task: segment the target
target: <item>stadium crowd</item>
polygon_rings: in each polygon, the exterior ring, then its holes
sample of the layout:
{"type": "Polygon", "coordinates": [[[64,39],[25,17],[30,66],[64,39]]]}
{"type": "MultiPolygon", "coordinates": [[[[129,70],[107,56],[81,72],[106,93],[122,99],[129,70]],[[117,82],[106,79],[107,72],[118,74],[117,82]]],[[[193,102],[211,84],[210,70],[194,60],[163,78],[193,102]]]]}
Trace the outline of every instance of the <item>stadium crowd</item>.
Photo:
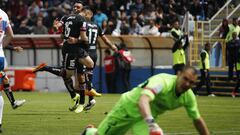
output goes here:
{"type": "MultiPolygon", "coordinates": [[[[162,32],[167,32],[171,29],[171,25],[176,19],[181,20],[186,12],[189,11],[193,18],[198,19],[206,20],[212,16],[222,6],[223,6],[226,0],[120,0],[86,0],[85,3],[90,6],[94,13],[93,21],[100,25],[105,33],[111,35],[124,35],[128,34],[135,35],[152,35],[159,36],[162,32]]],[[[54,32],[52,24],[55,19],[60,19],[63,15],[70,14],[72,10],[71,6],[74,0],[4,0],[0,2],[0,8],[4,10],[8,15],[10,19],[13,30],[15,34],[54,34],[59,33],[62,31],[54,32]]]]}

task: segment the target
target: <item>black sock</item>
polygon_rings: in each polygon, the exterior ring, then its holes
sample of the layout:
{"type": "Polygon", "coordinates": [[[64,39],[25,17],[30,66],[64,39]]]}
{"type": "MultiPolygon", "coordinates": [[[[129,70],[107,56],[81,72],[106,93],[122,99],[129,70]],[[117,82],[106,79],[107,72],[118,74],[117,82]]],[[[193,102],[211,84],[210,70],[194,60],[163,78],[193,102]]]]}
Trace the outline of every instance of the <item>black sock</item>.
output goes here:
{"type": "Polygon", "coordinates": [[[44,69],[44,71],[46,71],[58,76],[61,76],[61,67],[57,67],[45,66],[44,69]]]}
{"type": "Polygon", "coordinates": [[[85,82],[83,83],[79,83],[79,89],[80,99],[79,103],[82,104],[86,103],[85,102],[85,82]]]}
{"type": "Polygon", "coordinates": [[[87,71],[85,75],[86,81],[87,89],[90,90],[93,88],[92,82],[93,76],[93,69],[91,68],[87,68],[87,71]]]}
{"type": "MultiPolygon", "coordinates": [[[[89,69],[91,68],[87,69],[88,73],[87,71],[86,81],[87,79],[86,85],[87,83],[87,89],[90,90],[93,88],[92,80],[93,78],[93,69],[89,69]]],[[[94,99],[94,97],[93,96],[89,96],[89,104],[90,102],[90,101],[94,99]]]]}
{"type": "Polygon", "coordinates": [[[63,78],[65,86],[67,89],[72,99],[73,98],[76,96],[76,95],[75,90],[74,92],[73,81],[71,78],[67,79],[68,78],[63,78]]]}
{"type": "Polygon", "coordinates": [[[12,106],[13,105],[14,105],[15,100],[12,92],[10,88],[10,85],[8,84],[4,84],[3,88],[4,86],[4,91],[8,98],[12,106]]]}
{"type": "Polygon", "coordinates": [[[94,97],[93,96],[89,96],[89,104],[90,102],[90,101],[94,99],[94,97]]]}

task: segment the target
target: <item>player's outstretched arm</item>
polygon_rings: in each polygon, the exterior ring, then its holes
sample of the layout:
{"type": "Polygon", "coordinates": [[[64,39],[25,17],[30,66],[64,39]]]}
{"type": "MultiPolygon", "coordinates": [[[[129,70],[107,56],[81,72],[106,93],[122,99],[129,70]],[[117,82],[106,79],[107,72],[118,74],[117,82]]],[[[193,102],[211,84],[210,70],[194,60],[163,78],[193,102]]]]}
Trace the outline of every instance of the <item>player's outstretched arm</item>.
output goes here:
{"type": "Polygon", "coordinates": [[[163,135],[163,131],[162,130],[159,126],[154,120],[153,116],[152,116],[150,107],[149,103],[152,99],[147,95],[143,94],[140,98],[138,104],[138,106],[143,117],[146,123],[148,124],[149,132],[150,135],[163,135]]]}
{"type": "Polygon", "coordinates": [[[105,44],[106,44],[115,52],[117,52],[118,49],[117,48],[105,35],[102,35],[101,37],[105,44]]]}
{"type": "Polygon", "coordinates": [[[199,118],[193,121],[194,125],[198,131],[200,135],[209,135],[209,131],[205,122],[202,118],[199,118]]]}

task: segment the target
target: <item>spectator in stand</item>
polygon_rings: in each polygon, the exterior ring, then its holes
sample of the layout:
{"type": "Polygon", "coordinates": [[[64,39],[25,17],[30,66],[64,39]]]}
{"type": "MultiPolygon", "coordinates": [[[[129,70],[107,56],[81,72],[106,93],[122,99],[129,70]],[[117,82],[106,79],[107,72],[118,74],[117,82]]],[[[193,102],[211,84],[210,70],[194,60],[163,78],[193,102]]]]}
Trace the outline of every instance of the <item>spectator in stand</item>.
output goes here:
{"type": "Polygon", "coordinates": [[[130,7],[131,12],[133,10],[134,10],[138,13],[142,12],[144,8],[144,4],[143,4],[142,0],[136,0],[134,4],[131,6],[130,7]]]}
{"type": "Polygon", "coordinates": [[[221,39],[225,39],[229,30],[228,24],[228,20],[227,19],[223,19],[222,22],[222,24],[219,30],[219,36],[221,39]]]}
{"type": "Polygon", "coordinates": [[[128,35],[130,30],[129,23],[128,25],[128,20],[127,19],[123,19],[121,22],[120,31],[120,35],[128,35]]]}
{"type": "Polygon", "coordinates": [[[131,10],[131,14],[129,18],[129,23],[132,24],[132,22],[135,18],[137,20],[138,24],[142,27],[144,24],[143,20],[139,18],[137,13],[134,9],[132,12],[131,10]]]}
{"type": "Polygon", "coordinates": [[[141,35],[142,33],[142,28],[138,23],[136,19],[135,19],[131,22],[130,26],[130,30],[129,34],[132,35],[141,35]]]}
{"type": "Polygon", "coordinates": [[[176,1],[177,7],[176,13],[177,13],[182,16],[184,16],[188,10],[189,6],[189,0],[183,0],[179,1],[176,1]]]}
{"type": "Polygon", "coordinates": [[[150,1],[152,0],[145,0],[144,5],[144,9],[142,10],[150,12],[154,10],[155,8],[154,4],[150,1]]]}
{"type": "Polygon", "coordinates": [[[104,7],[103,11],[109,18],[111,15],[113,10],[114,12],[116,9],[115,5],[114,4],[113,0],[106,0],[105,7],[104,5],[105,9],[104,7]]]}
{"type": "MultiPolygon", "coordinates": [[[[222,46],[221,42],[218,42],[215,47],[215,57],[216,61],[215,66],[221,66],[221,63],[220,65],[222,58],[222,46]]],[[[221,39],[225,39],[229,30],[228,24],[228,20],[227,19],[223,19],[222,24],[219,30],[219,36],[221,39]]]]}
{"type": "Polygon", "coordinates": [[[44,20],[44,25],[48,28],[52,27],[53,21],[54,23],[54,20],[59,18],[60,20],[60,18],[57,11],[54,9],[53,9],[49,11],[49,16],[45,18],[44,18],[43,22],[44,20]]]}
{"type": "Polygon", "coordinates": [[[100,27],[102,28],[102,24],[104,20],[105,21],[108,20],[108,16],[107,18],[106,14],[102,13],[101,9],[99,8],[97,8],[96,11],[96,13],[93,18],[94,22],[100,27]]]}
{"type": "Polygon", "coordinates": [[[40,10],[42,13],[43,11],[43,16],[44,18],[48,17],[49,3],[48,1],[44,1],[43,4],[43,5],[40,10]]]}
{"type": "Polygon", "coordinates": [[[22,20],[24,21],[21,21],[21,23],[19,27],[16,31],[16,34],[31,34],[32,33],[30,29],[29,29],[27,25],[26,20],[22,20]]]}
{"type": "Polygon", "coordinates": [[[172,9],[169,10],[169,15],[167,17],[167,22],[168,24],[172,24],[177,20],[179,20],[179,17],[177,13],[172,9]]]}
{"type": "Polygon", "coordinates": [[[194,17],[195,18],[197,19],[198,18],[201,16],[202,9],[200,3],[200,1],[198,0],[193,0],[193,2],[190,6],[189,10],[190,12],[194,17]]]}
{"type": "Polygon", "coordinates": [[[108,49],[105,50],[104,64],[105,70],[106,82],[108,93],[116,93],[116,85],[115,70],[115,58],[111,55],[111,51],[108,49]]]}
{"type": "Polygon", "coordinates": [[[21,20],[26,18],[28,14],[28,9],[27,5],[24,4],[22,0],[20,0],[19,3],[19,8],[17,18],[21,20]]]}
{"type": "Polygon", "coordinates": [[[106,35],[111,35],[113,31],[115,28],[114,24],[112,20],[108,20],[110,21],[103,21],[102,26],[102,30],[105,34],[106,35]]]}
{"type": "Polygon", "coordinates": [[[173,27],[170,32],[171,37],[173,38],[175,42],[179,40],[179,39],[183,37],[183,33],[180,28],[179,21],[177,20],[173,23],[173,27]]]}
{"type": "Polygon", "coordinates": [[[209,96],[213,96],[213,97],[216,95],[212,94],[210,86],[211,85],[210,82],[210,76],[209,72],[210,66],[210,60],[209,53],[211,49],[210,43],[209,42],[204,45],[204,49],[201,51],[200,56],[200,61],[199,65],[201,76],[200,82],[199,83],[196,88],[195,94],[197,94],[197,93],[201,88],[203,84],[206,84],[207,95],[209,96]]]}
{"type": "Polygon", "coordinates": [[[32,31],[34,35],[35,34],[48,34],[48,29],[43,25],[42,18],[41,18],[39,19],[38,20],[36,26],[34,26],[32,31]]]}
{"type": "Polygon", "coordinates": [[[165,5],[165,10],[164,11],[168,14],[170,14],[170,10],[171,10],[175,12],[176,12],[177,8],[177,6],[174,0],[170,0],[167,2],[169,3],[165,5]]]}
{"type": "Polygon", "coordinates": [[[28,10],[29,16],[28,14],[27,21],[28,19],[27,24],[30,28],[31,27],[35,25],[37,21],[37,15],[39,14],[36,14],[33,8],[29,8],[29,12],[28,10]]]}
{"type": "Polygon", "coordinates": [[[95,1],[90,4],[92,4],[91,7],[92,5],[91,9],[93,9],[94,13],[95,13],[99,12],[96,10],[100,9],[102,11],[106,10],[105,9],[105,5],[103,1],[101,0],[93,0],[95,1]]]}
{"type": "Polygon", "coordinates": [[[11,11],[9,9],[7,12],[8,17],[9,15],[9,20],[10,20],[13,32],[16,33],[17,28],[18,28],[20,24],[19,20],[20,21],[16,16],[13,16],[11,11]]]}
{"type": "Polygon", "coordinates": [[[159,28],[159,32],[161,33],[164,32],[168,32],[171,28],[169,24],[167,24],[167,18],[166,20],[167,17],[163,11],[162,7],[159,7],[157,8],[155,14],[156,12],[156,23],[159,27],[157,28],[159,28]]]}
{"type": "Polygon", "coordinates": [[[33,1],[29,7],[28,9],[29,11],[27,12],[31,13],[32,11],[35,15],[39,15],[38,14],[40,11],[39,5],[35,2],[37,1],[33,1]]]}
{"type": "Polygon", "coordinates": [[[159,36],[160,34],[159,30],[158,32],[158,27],[156,27],[156,24],[154,19],[150,19],[149,21],[149,25],[144,26],[143,29],[143,33],[142,31],[143,35],[146,35],[159,36]]]}

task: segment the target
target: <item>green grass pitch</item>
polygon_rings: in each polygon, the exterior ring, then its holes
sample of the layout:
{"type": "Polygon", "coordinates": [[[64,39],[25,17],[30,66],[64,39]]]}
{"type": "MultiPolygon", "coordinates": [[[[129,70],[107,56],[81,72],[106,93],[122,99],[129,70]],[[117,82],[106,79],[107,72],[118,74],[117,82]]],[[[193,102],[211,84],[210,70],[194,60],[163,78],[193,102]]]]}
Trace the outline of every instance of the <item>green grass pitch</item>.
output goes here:
{"type": "MultiPolygon", "coordinates": [[[[3,135],[79,135],[87,124],[93,124],[98,125],[101,120],[105,117],[105,113],[109,111],[121,95],[117,94],[106,94],[102,97],[96,98],[97,102],[96,106],[91,111],[78,114],[68,111],[68,108],[70,104],[70,97],[67,93],[61,92],[54,93],[28,92],[15,92],[15,99],[26,99],[27,101],[25,105],[13,111],[5,95],[4,96],[5,105],[4,103],[3,126],[3,135]]],[[[197,97],[200,111],[206,122],[212,134],[231,135],[240,135],[240,98],[222,97],[204,97],[200,96],[197,97]]],[[[183,108],[167,112],[158,118],[158,122],[160,126],[167,135],[175,135],[182,134],[180,135],[197,134],[197,133],[190,120],[185,112],[184,108],[183,108]]],[[[130,131],[127,135],[131,135],[130,131]]]]}

